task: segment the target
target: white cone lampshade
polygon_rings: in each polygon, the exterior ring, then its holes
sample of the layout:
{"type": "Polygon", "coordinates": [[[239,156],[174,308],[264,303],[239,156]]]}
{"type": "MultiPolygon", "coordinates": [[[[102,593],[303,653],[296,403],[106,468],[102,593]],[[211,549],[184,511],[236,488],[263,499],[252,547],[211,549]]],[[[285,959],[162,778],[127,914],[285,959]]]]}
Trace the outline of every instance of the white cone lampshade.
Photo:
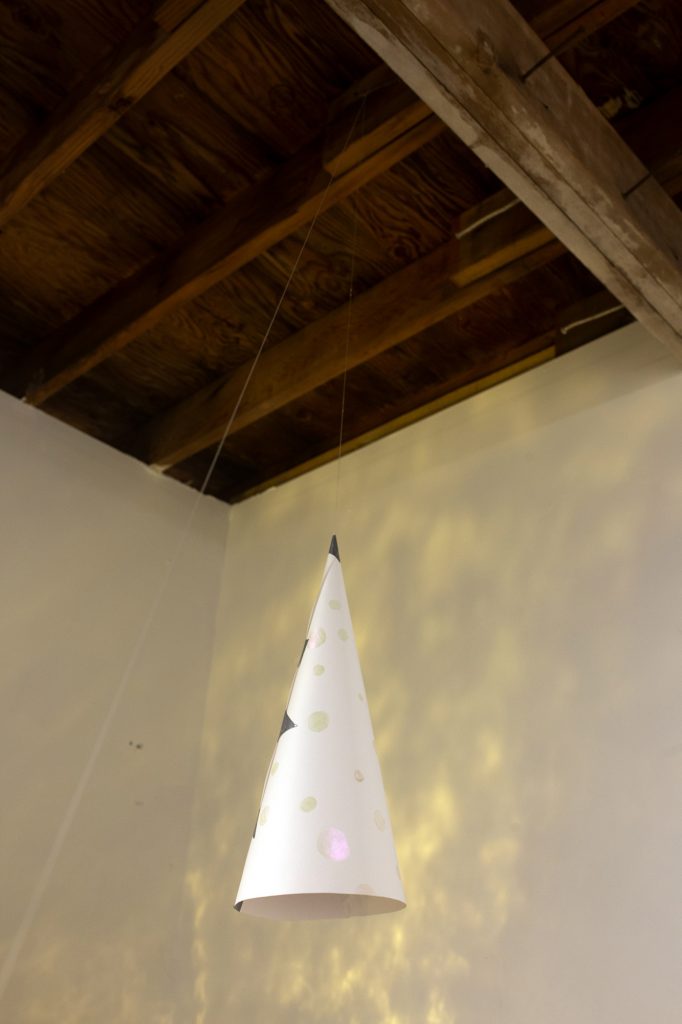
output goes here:
{"type": "Polygon", "coordinates": [[[357,653],[336,541],[333,537],[319,593],[266,782],[235,905],[243,913],[286,920],[345,917],[383,913],[404,908],[405,901],[359,661],[357,653]]]}

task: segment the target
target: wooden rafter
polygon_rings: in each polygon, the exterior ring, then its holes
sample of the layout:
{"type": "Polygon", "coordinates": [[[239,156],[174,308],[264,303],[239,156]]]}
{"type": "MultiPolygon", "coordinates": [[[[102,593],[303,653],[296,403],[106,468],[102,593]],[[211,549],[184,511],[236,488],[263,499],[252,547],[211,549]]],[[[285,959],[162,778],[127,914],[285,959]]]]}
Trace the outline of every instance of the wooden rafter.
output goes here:
{"type": "Polygon", "coordinates": [[[608,24],[616,18],[638,4],[641,0],[562,0],[537,15],[530,22],[532,28],[544,41],[549,51],[556,56],[575,46],[580,42],[608,24]]]}
{"type": "Polygon", "coordinates": [[[0,165],[0,230],[118,120],[130,107],[136,103],[164,76],[242,4],[245,0],[163,0],[152,15],[139,24],[126,40],[92,69],[54,111],[48,121],[27,135],[0,165]]]}
{"type": "Polygon", "coordinates": [[[360,127],[356,118],[352,158],[331,180],[325,159],[338,166],[343,145],[338,136],[347,139],[351,131],[345,114],[317,141],[192,230],[173,250],[164,253],[113,289],[28,353],[27,359],[4,384],[10,390],[24,394],[34,404],[39,404],[159,322],[171,310],[192,299],[261,254],[324,211],[409,155],[445,129],[401,83],[397,88],[405,100],[401,107],[392,89],[368,97],[360,127]],[[405,128],[406,114],[410,104],[416,105],[423,116],[405,128]],[[377,129],[383,115],[396,128],[392,136],[377,129]]]}
{"type": "MultiPolygon", "coordinates": [[[[358,123],[358,108],[340,110],[326,138],[287,163],[270,177],[189,233],[173,250],[165,253],[111,290],[60,329],[31,348],[24,362],[3,381],[3,386],[38,405],[157,323],[168,311],[192,299],[311,219],[315,210],[327,208],[426,143],[444,130],[444,125],[401,81],[387,80],[383,72],[383,87],[367,97],[358,123]],[[329,186],[329,174],[336,176],[329,186]]],[[[608,13],[598,21],[582,0],[562,0],[543,13],[540,30],[551,43],[563,49],[621,12],[626,3],[591,3],[591,7],[603,7],[608,13]],[[581,29],[566,34],[568,23],[581,29]]],[[[363,94],[362,82],[357,95],[363,94]]]]}
{"type": "MultiPolygon", "coordinates": [[[[348,366],[353,366],[399,343],[501,287],[518,279],[525,272],[566,250],[559,242],[548,245],[552,235],[505,189],[460,216],[455,244],[444,247],[392,276],[354,300],[352,345],[348,366]],[[457,294],[452,283],[464,290],[457,294]]],[[[231,429],[233,433],[340,374],[345,366],[345,329],[349,312],[346,304],[280,343],[264,355],[231,429]]],[[[144,460],[169,467],[210,445],[220,437],[250,369],[246,365],[233,374],[223,376],[162,415],[152,420],[128,446],[144,460]]],[[[658,134],[646,130],[647,120],[658,125],[671,109],[670,95],[677,99],[678,91],[664,97],[626,124],[626,134],[671,197],[682,192],[682,179],[678,167],[682,145],[668,132],[662,145],[658,134]]],[[[607,291],[602,291],[589,315],[619,304],[607,291]]]]}
{"type": "MultiPolygon", "coordinates": [[[[523,206],[515,205],[477,230],[445,245],[374,286],[352,302],[353,327],[346,348],[347,303],[265,352],[231,424],[233,434],[341,374],[345,368],[353,368],[451,315],[470,306],[560,255],[565,250],[523,206]]],[[[235,372],[216,381],[152,422],[137,436],[132,452],[149,462],[168,468],[218,440],[249,375],[250,365],[244,365],[235,372]]],[[[505,191],[500,204],[509,203],[505,191]]],[[[469,214],[472,221],[478,216],[475,210],[469,214]]]]}
{"type": "Polygon", "coordinates": [[[475,369],[475,378],[470,371],[450,383],[447,391],[439,397],[397,416],[376,427],[349,438],[340,445],[336,445],[280,473],[269,477],[253,486],[218,495],[228,501],[241,501],[332,462],[341,455],[346,455],[460,402],[552,360],[557,354],[555,346],[556,332],[552,331],[505,353],[504,363],[500,366],[500,359],[492,357],[475,369]]]}
{"type": "Polygon", "coordinates": [[[653,334],[679,351],[682,344],[682,214],[530,27],[507,0],[421,0],[328,0],[331,6],[451,128],[653,334]]]}
{"type": "MultiPolygon", "coordinates": [[[[345,455],[524,373],[536,368],[569,351],[586,344],[602,335],[625,325],[632,318],[608,292],[603,290],[557,312],[554,327],[519,343],[501,353],[492,353],[475,366],[457,370],[448,378],[439,382],[435,397],[423,396],[420,404],[394,416],[371,429],[362,429],[342,443],[340,453],[345,455]]],[[[335,445],[276,475],[267,477],[251,487],[242,487],[220,492],[220,496],[229,501],[242,500],[331,462],[339,456],[339,444],[335,445]]]]}

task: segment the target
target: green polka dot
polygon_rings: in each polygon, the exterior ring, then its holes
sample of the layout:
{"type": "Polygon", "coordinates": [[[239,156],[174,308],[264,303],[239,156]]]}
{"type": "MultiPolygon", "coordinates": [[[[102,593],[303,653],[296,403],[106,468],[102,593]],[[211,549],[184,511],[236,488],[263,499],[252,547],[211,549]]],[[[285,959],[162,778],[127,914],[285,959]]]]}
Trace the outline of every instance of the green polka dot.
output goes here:
{"type": "Polygon", "coordinates": [[[363,772],[359,769],[356,769],[354,773],[354,777],[356,781],[361,782],[364,780],[364,776],[363,772]]]}
{"type": "Polygon", "coordinates": [[[309,812],[315,809],[317,805],[317,799],[311,796],[308,796],[301,801],[300,805],[300,809],[305,812],[309,812]]]}
{"type": "Polygon", "coordinates": [[[334,599],[327,602],[329,603],[329,607],[334,610],[340,610],[341,608],[341,603],[338,599],[334,599]]]}
{"type": "Polygon", "coordinates": [[[262,808],[259,819],[259,823],[262,827],[267,821],[269,813],[269,805],[262,808]]]}
{"type": "Polygon", "coordinates": [[[308,719],[308,723],[309,729],[316,732],[320,732],[326,729],[329,724],[329,717],[327,713],[323,711],[318,711],[311,713],[308,719]]]}
{"type": "Polygon", "coordinates": [[[310,639],[310,643],[311,647],[315,648],[321,646],[326,640],[326,633],[323,628],[319,627],[312,632],[310,639]]]}
{"type": "Polygon", "coordinates": [[[340,639],[344,642],[348,640],[349,639],[349,635],[346,629],[342,628],[338,630],[338,635],[340,639]]]}
{"type": "Polygon", "coordinates": [[[279,762],[275,761],[272,765],[270,772],[271,776],[277,773],[279,766],[279,762]]]}
{"type": "Polygon", "coordinates": [[[326,668],[322,664],[318,664],[314,666],[313,672],[316,676],[320,676],[324,674],[326,668]]]}

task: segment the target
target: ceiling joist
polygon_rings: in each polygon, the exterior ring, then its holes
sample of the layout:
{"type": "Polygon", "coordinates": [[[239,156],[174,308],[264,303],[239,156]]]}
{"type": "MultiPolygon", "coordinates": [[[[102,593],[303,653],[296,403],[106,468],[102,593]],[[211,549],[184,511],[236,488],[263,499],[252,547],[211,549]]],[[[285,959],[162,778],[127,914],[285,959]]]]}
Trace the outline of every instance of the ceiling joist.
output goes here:
{"type": "Polygon", "coordinates": [[[152,15],[139,24],[122,45],[109,54],[83,78],[79,84],[58,106],[47,121],[25,137],[0,165],[0,229],[6,226],[25,206],[106,132],[115,122],[224,21],[241,6],[244,0],[163,0],[152,15]]]}
{"type": "MultiPolygon", "coordinates": [[[[50,251],[34,285],[24,288],[25,259],[36,239],[54,229],[66,254],[70,208],[46,207],[57,219],[37,233],[30,214],[6,235],[5,270],[14,292],[1,311],[12,327],[3,349],[4,386],[93,433],[193,483],[241,399],[211,490],[229,501],[326,460],[334,445],[325,384],[356,366],[348,386],[347,445],[358,446],[628,322],[631,310],[670,342],[679,336],[679,215],[662,194],[682,192],[682,145],[670,126],[679,120],[680,89],[660,94],[681,80],[672,68],[681,21],[671,0],[621,18],[636,0],[559,0],[551,6],[516,0],[521,9],[545,8],[527,23],[503,0],[326,0],[249,6],[131,115],[124,150],[145,173],[171,177],[162,201],[181,212],[176,230],[154,235],[158,198],[131,192],[134,202],[116,196],[117,226],[123,241],[128,216],[152,233],[136,258],[92,246],[99,230],[107,237],[107,196],[130,171],[116,149],[120,128],[113,132],[112,161],[90,161],[66,175],[60,189],[78,204],[84,176],[98,169],[90,214],[69,275],[50,251]],[[212,328],[217,315],[234,324],[236,347],[251,352],[261,336],[252,320],[282,282],[270,260],[262,261],[241,296],[221,289],[174,320],[167,346],[91,375],[89,371],[216,283],[265,254],[291,233],[452,127],[509,186],[459,216],[453,241],[444,245],[443,222],[490,189],[490,178],[468,161],[463,176],[456,146],[435,145],[363,198],[367,229],[357,250],[359,273],[378,284],[332,311],[311,292],[302,328],[265,350],[252,377],[253,360],[188,395],[225,356],[212,328]],[[263,152],[221,200],[223,146],[221,118],[226,115],[265,143],[263,152]],[[555,58],[617,18],[619,22],[565,62],[602,111],[617,109],[621,141],[555,58]],[[44,325],[56,317],[31,313],[33,294],[51,298],[57,317],[80,307],[81,313],[46,336],[44,325]],[[593,278],[568,258],[541,269],[568,249],[607,281],[611,290],[596,292],[593,278]],[[97,293],[103,279],[110,290],[86,308],[80,295],[97,293]],[[79,272],[100,276],[83,291],[74,279],[79,272]],[[363,43],[335,18],[334,7],[360,34],[363,43]],[[393,65],[374,63],[366,42],[393,65]],[[406,267],[404,261],[437,245],[441,247],[406,267]],[[482,301],[509,285],[515,285],[498,301],[482,301]],[[373,67],[343,94],[338,87],[373,67]],[[151,249],[160,255],[134,273],[151,249]],[[594,70],[613,52],[613,68],[594,70]],[[460,320],[451,317],[474,304],[478,307],[460,320]],[[307,144],[326,117],[327,130],[307,144]],[[395,207],[402,186],[410,199],[395,207]],[[289,154],[277,165],[271,153],[289,154]]],[[[15,152],[0,170],[0,220],[10,217],[94,142],[217,25],[240,5],[229,0],[152,0],[154,13],[15,152]]],[[[37,53],[37,62],[13,69],[15,93],[42,107],[39,67],[59,77],[59,61],[13,26],[17,52],[37,53]]],[[[320,254],[312,274],[329,274],[348,223],[343,213],[320,224],[320,254]]]]}
{"type": "MultiPolygon", "coordinates": [[[[565,250],[522,205],[514,205],[496,218],[486,221],[478,230],[444,245],[353,299],[351,330],[346,344],[349,310],[347,303],[264,352],[230,428],[233,434],[356,366],[514,282],[560,255],[565,250]]],[[[214,382],[151,423],[136,438],[132,452],[150,463],[167,468],[218,441],[250,374],[251,364],[245,364],[232,374],[214,382]]],[[[501,206],[508,205],[509,195],[506,191],[501,198],[501,206]]],[[[472,223],[478,216],[477,208],[468,214],[472,223]]],[[[490,215],[487,202],[480,216],[490,215]]]]}
{"type": "Polygon", "coordinates": [[[281,166],[272,175],[242,193],[187,235],[175,248],[160,255],[137,273],[116,286],[63,327],[33,348],[5,385],[37,405],[154,326],[172,309],[193,299],[258,256],[321,213],[397,163],[438,135],[445,127],[399,82],[397,88],[378,91],[362,102],[362,119],[358,107],[349,125],[347,112],[319,140],[281,166]],[[354,142],[350,155],[343,152],[352,131],[354,142]],[[331,178],[326,159],[336,174],[331,178]]]}
{"type": "Polygon", "coordinates": [[[641,0],[561,0],[534,17],[530,22],[532,28],[543,40],[549,51],[555,56],[565,52],[607,25],[616,18],[637,5],[641,0]]]}
{"type": "MultiPolygon", "coordinates": [[[[26,358],[3,382],[4,387],[38,405],[158,323],[167,312],[189,301],[309,221],[317,210],[326,209],[429,142],[446,127],[402,81],[391,81],[382,70],[379,89],[371,81],[359,83],[355,107],[339,111],[325,138],[281,167],[274,174],[209,218],[176,246],[115,287],[64,326],[32,347],[26,358]]],[[[553,47],[564,50],[632,5],[623,0],[588,4],[583,0],[562,0],[540,16],[538,29],[553,47]]],[[[186,7],[192,0],[169,0],[162,6],[166,19],[177,16],[177,9],[186,7]]],[[[219,7],[226,17],[239,4],[233,0],[219,7]]],[[[201,6],[215,18],[215,3],[208,0],[201,6]]],[[[40,145],[50,147],[47,137],[40,145]]]]}
{"type": "Polygon", "coordinates": [[[423,0],[418,4],[404,0],[327,0],[330,5],[551,230],[653,334],[679,352],[682,341],[682,214],[531,28],[507,0],[423,0]]]}
{"type": "MultiPolygon", "coordinates": [[[[455,241],[400,271],[354,299],[348,367],[356,366],[522,277],[526,273],[565,252],[565,247],[506,189],[460,215],[455,241]]],[[[232,434],[342,373],[346,365],[345,342],[349,307],[345,304],[264,353],[231,428],[232,434]]],[[[208,385],[151,422],[126,446],[144,460],[167,468],[218,441],[249,373],[250,363],[208,385]]],[[[664,191],[672,196],[682,193],[682,176],[679,172],[682,144],[674,135],[648,131],[646,125],[660,124],[672,107],[668,94],[626,124],[626,133],[664,191]]],[[[604,290],[586,314],[582,308],[575,317],[598,314],[621,304],[604,290]]]]}
{"type": "Polygon", "coordinates": [[[440,383],[437,395],[377,426],[348,438],[340,447],[336,444],[299,465],[262,481],[253,488],[241,489],[223,496],[228,500],[241,500],[333,461],[341,454],[345,455],[390,434],[540,366],[565,352],[596,339],[604,333],[622,327],[629,317],[608,292],[602,291],[559,311],[553,328],[513,346],[502,353],[493,353],[474,366],[460,371],[440,383]]]}

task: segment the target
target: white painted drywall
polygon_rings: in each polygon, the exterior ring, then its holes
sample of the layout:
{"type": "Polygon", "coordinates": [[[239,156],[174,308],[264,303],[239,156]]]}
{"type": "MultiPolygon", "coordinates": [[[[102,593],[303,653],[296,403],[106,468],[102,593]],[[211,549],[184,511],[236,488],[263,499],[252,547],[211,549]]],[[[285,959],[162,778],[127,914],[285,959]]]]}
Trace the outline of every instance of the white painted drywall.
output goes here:
{"type": "MultiPolygon", "coordinates": [[[[336,467],[328,467],[232,509],[225,560],[226,507],[202,502],[187,548],[84,796],[0,1009],[2,1024],[497,1024],[678,1024],[682,998],[682,601],[682,372],[669,356],[635,325],[343,459],[336,515],[336,467]],[[332,530],[337,532],[409,904],[404,913],[379,918],[292,925],[243,917],[231,910],[267,766],[332,530]],[[219,575],[221,584],[215,654],[206,695],[219,575]]],[[[8,950],[188,508],[192,494],[35,412],[0,395],[2,596],[0,722],[0,952],[8,950]]]]}
{"type": "Polygon", "coordinates": [[[635,325],[354,454],[341,464],[340,513],[335,516],[336,468],[330,466],[233,508],[198,785],[188,879],[193,932],[193,1006],[173,1021],[305,1024],[679,1024],[682,999],[682,374],[673,359],[635,325]],[[332,530],[337,533],[409,903],[403,914],[363,920],[286,924],[243,917],[231,910],[262,786],[332,530]]]}
{"type": "MultiPolygon", "coordinates": [[[[0,971],[14,951],[40,878],[158,588],[195,504],[195,493],[0,392],[0,971]]],[[[190,815],[229,513],[227,506],[203,497],[198,503],[188,536],[102,747],[24,943],[0,999],[2,1024],[75,1024],[79,1022],[159,1024],[177,1018],[183,972],[190,959],[181,911],[190,815]]]]}

